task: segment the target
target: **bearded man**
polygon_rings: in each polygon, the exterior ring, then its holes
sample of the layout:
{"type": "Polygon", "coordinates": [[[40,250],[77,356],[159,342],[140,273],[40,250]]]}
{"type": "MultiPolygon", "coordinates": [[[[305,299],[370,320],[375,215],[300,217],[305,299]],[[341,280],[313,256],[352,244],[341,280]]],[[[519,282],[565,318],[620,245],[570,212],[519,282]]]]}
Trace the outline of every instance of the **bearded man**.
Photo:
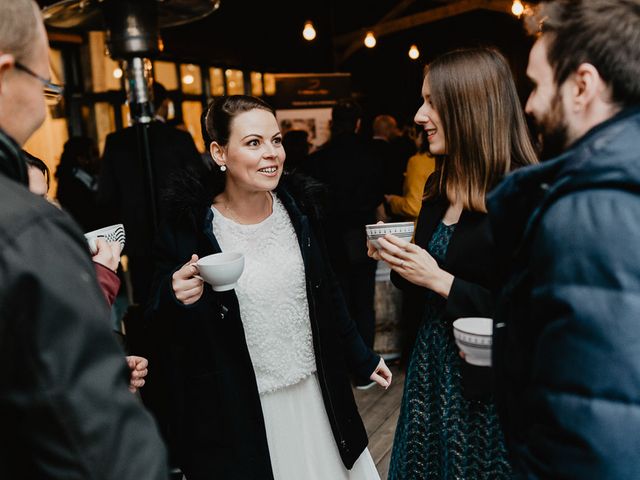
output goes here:
{"type": "Polygon", "coordinates": [[[503,256],[501,268],[504,281],[494,325],[494,362],[498,388],[497,399],[517,479],[638,479],[640,474],[640,4],[639,0],[560,0],[542,3],[530,19],[539,35],[531,51],[527,73],[534,86],[525,109],[538,123],[545,162],[513,173],[490,197],[488,207],[496,244],[503,256]]]}

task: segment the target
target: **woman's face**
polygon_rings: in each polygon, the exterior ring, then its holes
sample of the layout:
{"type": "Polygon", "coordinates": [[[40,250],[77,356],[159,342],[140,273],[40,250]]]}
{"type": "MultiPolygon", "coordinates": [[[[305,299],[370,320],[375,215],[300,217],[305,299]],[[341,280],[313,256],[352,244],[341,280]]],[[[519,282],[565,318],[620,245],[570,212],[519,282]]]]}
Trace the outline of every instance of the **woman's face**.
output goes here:
{"type": "Polygon", "coordinates": [[[446,143],[441,121],[438,113],[431,104],[429,78],[427,74],[424,80],[422,90],[423,103],[415,115],[414,120],[417,124],[421,125],[426,132],[430,153],[434,155],[442,155],[446,153],[446,143]]]}
{"type": "Polygon", "coordinates": [[[283,171],[283,166],[286,155],[282,143],[282,136],[276,119],[273,114],[268,111],[260,109],[254,109],[237,115],[232,121],[228,145],[222,148],[212,144],[212,153],[218,165],[226,165],[227,186],[231,182],[238,188],[247,192],[270,191],[276,188],[283,171]]]}

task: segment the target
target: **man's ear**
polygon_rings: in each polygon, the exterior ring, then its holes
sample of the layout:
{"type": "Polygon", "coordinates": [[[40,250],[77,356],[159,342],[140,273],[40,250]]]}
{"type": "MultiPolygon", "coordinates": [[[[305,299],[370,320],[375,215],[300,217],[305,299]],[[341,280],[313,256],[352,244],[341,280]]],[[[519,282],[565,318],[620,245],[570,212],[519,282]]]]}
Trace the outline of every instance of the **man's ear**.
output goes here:
{"type": "Polygon", "coordinates": [[[15,59],[12,54],[0,53],[0,93],[2,93],[4,79],[9,70],[14,67],[15,63],[15,59]]]}
{"type": "Polygon", "coordinates": [[[598,71],[592,64],[587,63],[581,63],[578,67],[576,71],[572,76],[572,80],[574,84],[571,89],[572,102],[575,112],[583,111],[595,100],[601,97],[607,86],[600,75],[598,71]]]}

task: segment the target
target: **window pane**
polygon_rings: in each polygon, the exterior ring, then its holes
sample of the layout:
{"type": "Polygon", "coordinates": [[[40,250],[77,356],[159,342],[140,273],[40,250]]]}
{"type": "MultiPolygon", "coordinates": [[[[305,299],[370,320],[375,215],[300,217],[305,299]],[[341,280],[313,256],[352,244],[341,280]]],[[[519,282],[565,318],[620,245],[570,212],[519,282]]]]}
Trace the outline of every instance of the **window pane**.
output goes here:
{"type": "Polygon", "coordinates": [[[264,93],[267,95],[275,95],[276,91],[276,85],[275,78],[273,74],[265,73],[264,76],[264,93]]]}
{"type": "Polygon", "coordinates": [[[184,64],[180,66],[182,89],[183,92],[187,94],[202,94],[202,83],[201,74],[199,66],[191,64],[184,64]]]}
{"type": "Polygon", "coordinates": [[[111,90],[121,90],[121,70],[118,62],[114,61],[106,54],[105,39],[104,32],[89,32],[89,45],[91,64],[91,85],[87,88],[94,92],[103,92],[111,90]]]}
{"type": "Polygon", "coordinates": [[[227,92],[229,95],[244,94],[244,78],[242,70],[227,69],[225,73],[226,77],[227,85],[227,92]]]}
{"type": "Polygon", "coordinates": [[[203,110],[201,102],[185,101],[182,104],[183,121],[189,132],[192,136],[199,151],[204,152],[204,143],[201,132],[200,119],[203,110]]]}
{"type": "Polygon", "coordinates": [[[171,62],[161,61],[155,61],[154,63],[155,79],[160,83],[168,90],[178,90],[178,81],[177,76],[176,67],[175,63],[171,62]]]}
{"type": "Polygon", "coordinates": [[[224,83],[223,70],[220,68],[210,68],[209,71],[210,73],[211,95],[216,96],[220,96],[224,95],[224,83]]]}
{"type": "Polygon", "coordinates": [[[262,78],[262,74],[258,72],[251,72],[250,76],[251,82],[251,94],[254,96],[262,96],[263,94],[262,78]]]}
{"type": "Polygon", "coordinates": [[[94,106],[94,118],[99,150],[101,152],[103,151],[106,138],[107,135],[115,130],[115,120],[113,108],[109,102],[97,102],[94,106]]]}

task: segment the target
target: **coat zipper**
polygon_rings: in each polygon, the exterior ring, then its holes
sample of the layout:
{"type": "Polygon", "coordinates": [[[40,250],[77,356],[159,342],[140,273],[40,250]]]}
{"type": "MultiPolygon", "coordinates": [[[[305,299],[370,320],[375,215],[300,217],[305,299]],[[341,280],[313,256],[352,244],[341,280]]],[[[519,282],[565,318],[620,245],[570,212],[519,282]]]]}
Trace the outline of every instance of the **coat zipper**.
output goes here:
{"type": "MultiPolygon", "coordinates": [[[[322,358],[322,350],[319,331],[319,327],[317,324],[317,318],[313,291],[313,287],[309,289],[309,283],[307,288],[310,304],[311,302],[311,309],[310,316],[313,315],[312,324],[315,328],[316,332],[318,349],[317,355],[321,368],[321,377],[324,384],[329,402],[330,411],[339,439],[339,443],[343,450],[348,451],[347,446],[342,434],[335,412],[329,387],[325,374],[325,370],[322,358]]],[[[307,247],[310,247],[311,243],[310,236],[307,236],[307,247]]],[[[308,254],[304,256],[308,259],[308,254]]]]}

